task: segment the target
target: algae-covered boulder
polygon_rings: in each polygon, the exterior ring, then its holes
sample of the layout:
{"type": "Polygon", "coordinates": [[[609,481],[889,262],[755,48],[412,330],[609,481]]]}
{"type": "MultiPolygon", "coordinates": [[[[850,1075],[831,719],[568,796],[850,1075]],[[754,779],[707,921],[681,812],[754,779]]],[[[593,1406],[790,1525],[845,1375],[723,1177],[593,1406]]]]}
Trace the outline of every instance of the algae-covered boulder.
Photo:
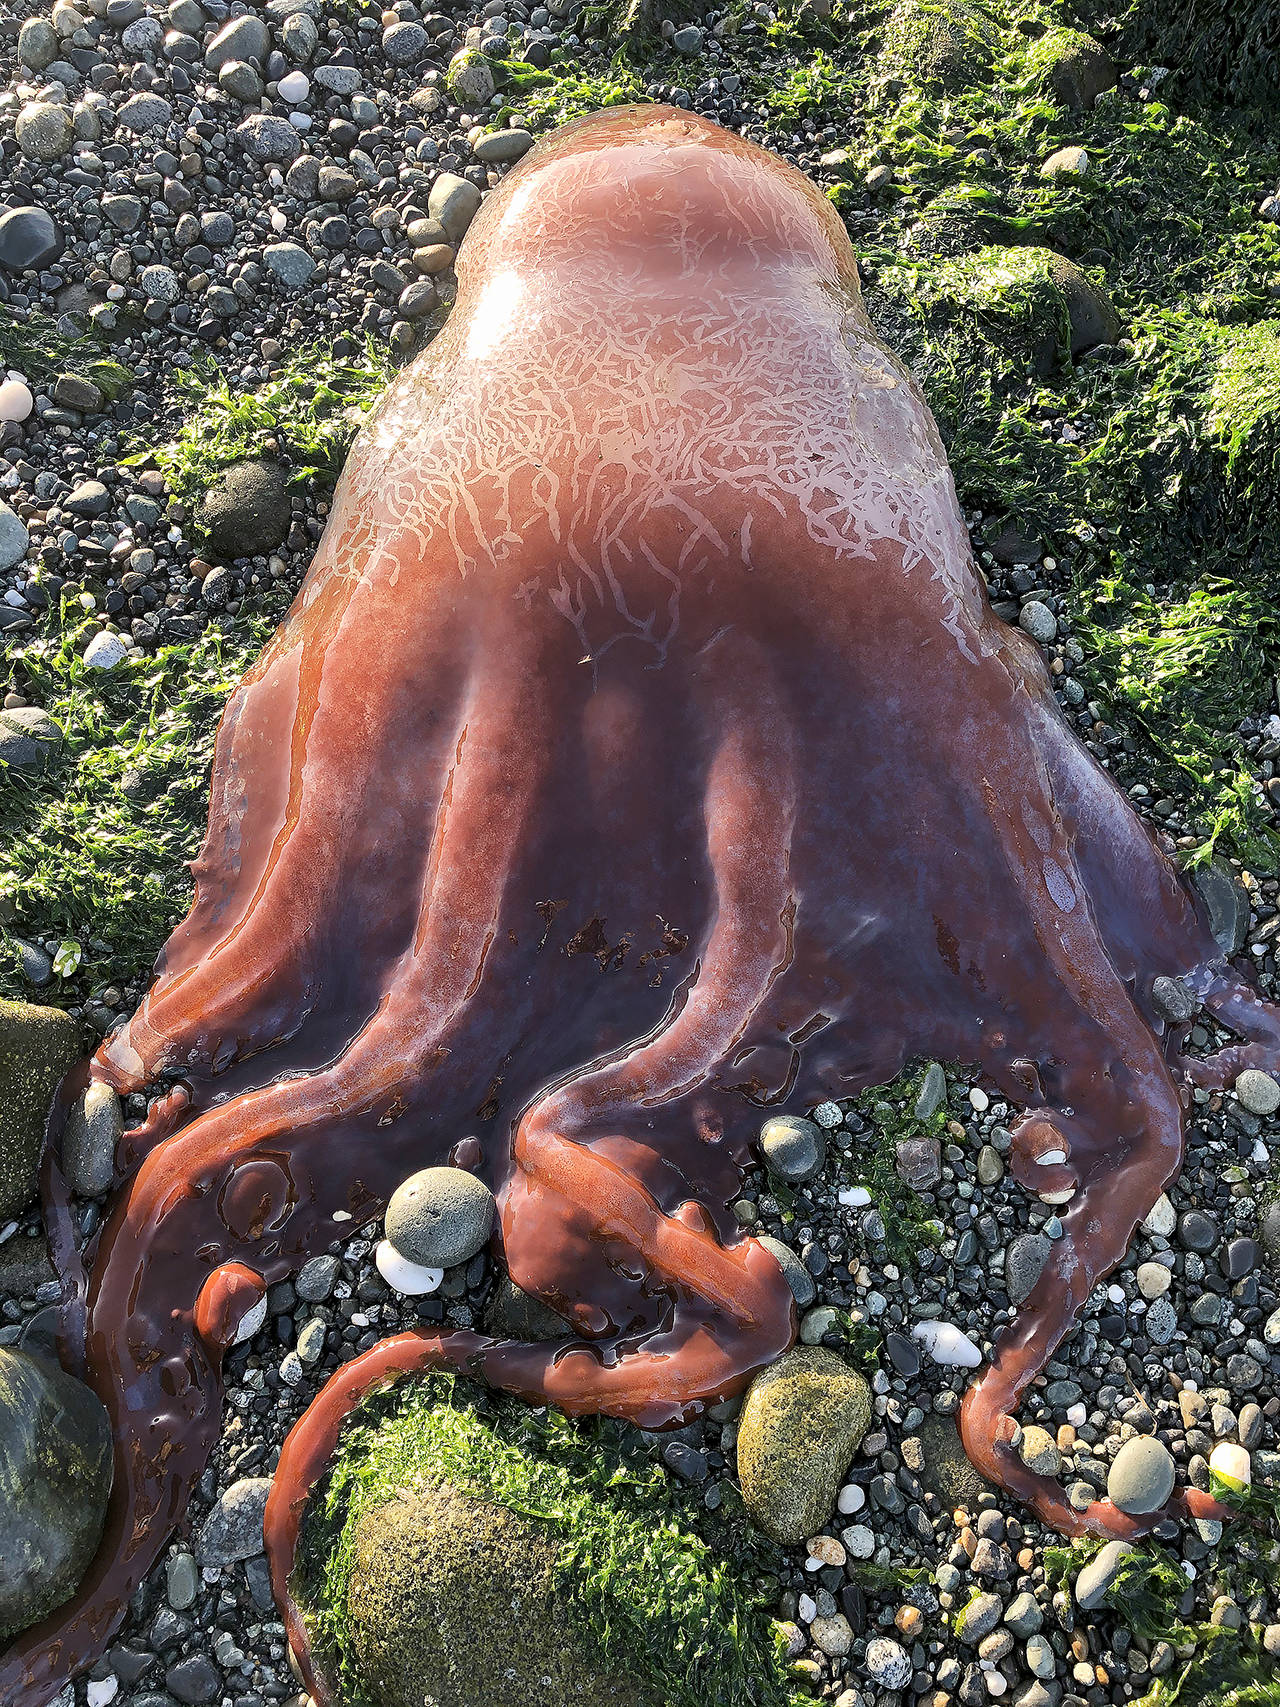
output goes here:
{"type": "Polygon", "coordinates": [[[311,1501],[303,1537],[301,1591],[317,1647],[348,1698],[394,1707],[557,1707],[579,1699],[587,1707],[723,1707],[730,1702],[787,1707],[793,1694],[785,1651],[776,1640],[769,1573],[777,1557],[730,1496],[715,1514],[661,1462],[658,1444],[630,1426],[595,1419],[577,1424],[555,1410],[537,1410],[437,1372],[404,1380],[369,1401],[346,1428],[334,1459],[325,1502],[311,1501]]]}
{"type": "Polygon", "coordinates": [[[52,1363],[19,1350],[0,1348],[0,1643],[44,1617],[71,1596],[100,1542],[112,1480],[112,1437],[107,1411],[93,1392],[52,1363]]]}
{"type": "Polygon", "coordinates": [[[779,1543],[796,1544],[815,1534],[830,1518],[842,1479],[867,1427],[872,1409],[867,1381],[834,1353],[819,1347],[796,1347],[755,1378],[747,1392],[739,1422],[737,1449],[738,1475],[744,1502],[760,1526],[779,1543]]]}
{"type": "Polygon", "coordinates": [[[0,1219],[24,1209],[36,1196],[38,1167],[48,1113],[60,1080],[80,1056],[80,1041],[75,1023],[59,1009],[0,1000],[0,1219]]]}
{"type": "Polygon", "coordinates": [[[962,0],[902,0],[893,10],[883,33],[882,60],[888,75],[952,91],[979,83],[989,78],[1001,40],[1000,25],[983,6],[962,0]]]}
{"type": "Polygon", "coordinates": [[[1092,37],[1072,29],[1051,29],[1034,44],[1028,57],[1032,73],[1058,102],[1072,111],[1091,110],[1099,95],[1115,86],[1117,81],[1116,68],[1109,55],[1092,37]]]}
{"type": "MultiPolygon", "coordinates": [[[[906,360],[928,391],[930,374],[937,372],[963,376],[966,370],[997,385],[1049,373],[1060,355],[1077,356],[1098,345],[1113,342],[1120,332],[1120,320],[1107,294],[1070,260],[1045,248],[988,246],[968,255],[928,262],[903,262],[881,270],[867,306],[885,342],[906,360]]],[[[929,399],[941,417],[945,432],[946,410],[930,392],[929,399]]]]}
{"type": "Polygon", "coordinates": [[[559,1591],[557,1549],[541,1529],[505,1508],[444,1486],[413,1499],[402,1498],[369,1512],[358,1525],[347,1599],[352,1648],[366,1688],[381,1707],[420,1707],[425,1699],[441,1707],[558,1707],[571,1698],[583,1707],[663,1707],[652,1690],[637,1678],[601,1665],[599,1641],[592,1627],[559,1591]]]}

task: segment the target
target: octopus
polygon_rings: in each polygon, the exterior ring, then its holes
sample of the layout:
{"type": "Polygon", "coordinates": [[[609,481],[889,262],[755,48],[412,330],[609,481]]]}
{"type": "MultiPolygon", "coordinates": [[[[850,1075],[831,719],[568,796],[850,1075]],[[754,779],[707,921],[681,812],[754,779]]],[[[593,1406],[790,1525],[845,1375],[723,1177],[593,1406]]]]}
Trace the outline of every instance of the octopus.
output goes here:
{"type": "Polygon", "coordinates": [[[266,1290],[375,1217],[407,1173],[447,1161],[480,1173],[499,1200],[493,1255],[516,1285],[561,1316],[564,1336],[536,1344],[426,1326],[385,1340],[332,1376],[285,1443],[265,1518],[273,1581],[308,1687],[327,1702],[289,1577],[302,1512],[350,1407],[392,1373],[442,1366],[535,1402],[662,1429],[739,1392],[794,1341],[795,1302],[776,1260],[730,1213],[767,1111],[853,1096],[924,1058],[968,1063],[1013,1106],[1011,1172],[1018,1185],[1061,1205],[1062,1237],[961,1404],[961,1436],[975,1467],[1064,1535],[1138,1536],[1171,1516],[1220,1510],[1193,1488],[1141,1519],[1101,1499],[1080,1511],[1015,1452],[1017,1404],[1180,1167],[1190,1088],[1280,1061],[1280,1019],[1223,956],[1196,893],[1062,718],[1039,647],[992,613],[935,426],[915,383],[869,327],[852,246],[832,206],[804,176],[740,137],[676,108],[638,107],[598,114],[556,131],[488,196],[460,252],[457,303],[440,333],[390,388],[353,446],[318,553],[289,616],[225,706],[191,911],[167,942],[146,1001],[83,1071],[87,1081],[154,1099],[117,1148],[114,1203],[77,1276],[56,1162],[48,1168],[55,1247],[69,1277],[65,1358],[81,1367],[111,1413],[117,1465],[107,1533],[76,1596],[0,1658],[0,1699],[38,1707],[102,1650],[177,1524],[220,1432],[223,1354],[261,1318],[266,1290]],[[1153,991],[1176,978],[1235,1041],[1195,1060],[1153,991]]]}

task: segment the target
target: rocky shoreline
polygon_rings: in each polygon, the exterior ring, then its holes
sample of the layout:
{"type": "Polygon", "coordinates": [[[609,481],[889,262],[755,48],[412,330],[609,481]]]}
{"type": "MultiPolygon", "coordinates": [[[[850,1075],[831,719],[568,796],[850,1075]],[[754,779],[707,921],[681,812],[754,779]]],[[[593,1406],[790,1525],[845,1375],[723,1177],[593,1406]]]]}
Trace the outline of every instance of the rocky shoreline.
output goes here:
{"type": "MultiPolygon", "coordinates": [[[[0,803],[13,848],[0,872],[0,921],[12,952],[5,990],[41,1007],[0,1006],[0,1348],[48,1352],[58,1291],[33,1197],[43,1111],[62,1071],[136,1006],[151,957],[184,905],[217,704],[294,592],[323,529],[342,439],[392,367],[432,335],[452,301],[454,250],[484,195],[556,116],[622,92],[694,107],[778,148],[832,191],[859,243],[884,236],[902,163],[860,154],[846,88],[878,77],[876,19],[817,0],[795,14],[761,5],[662,23],[650,61],[612,62],[573,2],[375,10],[314,0],[175,0],[163,10],[142,0],[22,1],[0,23],[0,664],[0,803]],[[321,342],[329,399],[301,390],[290,359],[321,342]],[[759,94],[800,76],[817,94],[785,111],[759,94]],[[209,357],[227,380],[224,402],[211,375],[184,390],[174,376],[209,357]]],[[[1006,1176],[1011,1110],[962,1070],[923,1062],[909,1080],[761,1133],[761,1160],[734,1209],[741,1225],[773,1240],[801,1310],[801,1344],[779,1385],[642,1448],[686,1507],[748,1526],[742,1501],[778,1544],[744,1568],[779,1626],[790,1678],[838,1707],[1209,1702],[1220,1676],[1274,1691],[1280,1632],[1274,1492],[1280,1480],[1280,1201],[1275,1197],[1278,1085],[1249,1072],[1227,1093],[1194,1092],[1186,1165],[1022,1407],[1020,1452],[1082,1504],[1106,1492],[1128,1511],[1153,1510],[1170,1481],[1209,1489],[1212,1468],[1251,1482],[1257,1522],[1223,1537],[1208,1519],[1157,1534],[1163,1552],[1075,1551],[980,1482],[960,1451],[954,1418],[971,1369],[1028,1293],[1060,1221],[1006,1176]],[[808,1396],[788,1408],[788,1375],[808,1396]]],[[[227,1358],[227,1425],[186,1521],[105,1656],[58,1707],[259,1707],[298,1696],[261,1552],[263,1503],[283,1437],[329,1373],[402,1326],[495,1327],[519,1309],[480,1251],[416,1298],[387,1286],[373,1223],[269,1292],[263,1324],[227,1358]]],[[[1019,531],[956,466],[996,608],[1045,648],[1065,715],[1152,823],[1188,853],[1205,841],[1205,804],[1190,782],[1153,770],[1138,717],[1106,695],[1097,637],[1078,592],[1112,516],[1076,515],[1058,545],[1019,531]]],[[[1023,360],[1024,402],[1044,444],[1061,450],[1094,429],[1087,412],[1033,390],[1035,364],[1075,356],[1086,376],[1133,357],[1090,232],[1076,259],[1000,274],[999,338],[1023,360]]],[[[1197,876],[1224,950],[1244,955],[1274,993],[1280,904],[1275,865],[1227,838],[1197,876]]],[[[1168,68],[1122,67],[1076,36],[1041,68],[1059,114],[1148,110],[1168,68]]],[[[1009,166],[996,133],[945,138],[936,141],[981,172],[1019,171],[1076,210],[1098,149],[1052,133],[1009,166]]],[[[1254,821],[1280,793],[1280,727],[1267,679],[1226,730],[1254,821]]],[[[146,1102],[88,1109],[75,1149],[80,1236],[100,1225],[104,1158],[146,1102]]],[[[1259,278],[1274,244],[1258,153],[1241,175],[1236,243],[1259,278]]],[[[948,39],[967,64],[1009,20],[957,6],[948,39]]],[[[869,297],[890,318],[896,281],[884,253],[867,266],[869,297]]],[[[904,265],[921,255],[915,207],[901,219],[904,265]]],[[[1206,1052],[1220,1040],[1200,1017],[1191,1043],[1206,1052]]],[[[905,73],[895,99],[910,118],[915,85],[905,73]]],[[[512,1627],[472,1633],[500,1650],[512,1627]]],[[[14,1520],[0,1504],[0,1559],[14,1520]]],[[[86,1500],[80,1540],[102,1517],[86,1500]]]]}

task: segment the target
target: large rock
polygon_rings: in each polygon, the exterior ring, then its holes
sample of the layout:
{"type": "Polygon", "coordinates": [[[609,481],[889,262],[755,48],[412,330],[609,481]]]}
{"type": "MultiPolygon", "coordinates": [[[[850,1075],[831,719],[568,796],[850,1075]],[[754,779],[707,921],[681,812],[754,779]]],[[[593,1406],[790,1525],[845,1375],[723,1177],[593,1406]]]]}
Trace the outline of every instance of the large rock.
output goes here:
{"type": "Polygon", "coordinates": [[[27,706],[0,711],[0,775],[6,768],[45,769],[59,757],[63,740],[62,730],[41,708],[27,706]]]}
{"type": "Polygon", "coordinates": [[[263,554],[276,548],[286,538],[291,522],[291,503],[282,469],[272,461],[250,458],[229,465],[206,493],[201,509],[201,520],[208,533],[211,547],[219,557],[232,559],[263,554]]]}
{"type": "Polygon", "coordinates": [[[0,1000],[0,1219],[24,1209],[36,1196],[38,1167],[48,1114],[60,1080],[80,1056],[80,1040],[75,1024],[60,1010],[0,1000]]]}
{"type": "Polygon", "coordinates": [[[742,1497],[753,1517],[770,1536],[785,1544],[795,1544],[815,1534],[830,1518],[843,1477],[868,1425],[872,1407],[867,1381],[836,1355],[820,1347],[797,1347],[755,1378],[748,1390],[739,1421],[737,1460],[742,1497]]]}
{"type": "Polygon", "coordinates": [[[570,1699],[579,1707],[660,1707],[654,1696],[638,1679],[609,1672],[602,1663],[598,1633],[574,1609],[560,1582],[557,1547],[538,1526],[500,1506],[443,1486],[413,1499],[405,1497],[367,1513],[356,1529],[354,1563],[349,1581],[347,1611],[352,1653],[370,1696],[383,1707],[497,1707],[561,1707],[570,1699]]]}
{"type": "Polygon", "coordinates": [[[0,1348],[0,1643],[35,1623],[69,1598],[90,1562],[101,1538],[112,1481],[112,1435],[107,1411],[93,1392],[51,1363],[22,1351],[0,1348]]]}

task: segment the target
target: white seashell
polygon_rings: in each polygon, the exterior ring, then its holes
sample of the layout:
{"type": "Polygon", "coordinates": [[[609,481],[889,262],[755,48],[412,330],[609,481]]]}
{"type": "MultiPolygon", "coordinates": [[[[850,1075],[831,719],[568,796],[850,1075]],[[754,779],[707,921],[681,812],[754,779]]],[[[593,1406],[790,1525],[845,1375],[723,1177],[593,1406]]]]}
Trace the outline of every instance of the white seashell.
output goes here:
{"type": "Polygon", "coordinates": [[[846,1207],[863,1207],[869,1205],[872,1200],[870,1192],[864,1187],[859,1186],[841,1189],[838,1194],[839,1202],[846,1207]]]}
{"type": "Polygon", "coordinates": [[[1036,1157],[1037,1165],[1046,1166],[1064,1163],[1067,1159],[1066,1152],[1062,1150],[1049,1150],[1036,1157]]]}
{"type": "Polygon", "coordinates": [[[397,1292],[410,1296],[424,1295],[437,1291],[443,1279],[444,1270],[415,1264],[403,1256],[386,1240],[381,1240],[375,1250],[375,1263],[384,1280],[397,1292]]]}
{"type": "Polygon", "coordinates": [[[1238,1490],[1249,1487],[1251,1483],[1251,1463],[1249,1451],[1234,1442],[1222,1441],[1215,1446],[1209,1458],[1210,1473],[1238,1490]]]}
{"type": "Polygon", "coordinates": [[[977,1367],[982,1361],[982,1354],[977,1345],[954,1324],[932,1320],[917,1322],[912,1329],[912,1335],[924,1344],[934,1362],[947,1367],[977,1367]]]}

